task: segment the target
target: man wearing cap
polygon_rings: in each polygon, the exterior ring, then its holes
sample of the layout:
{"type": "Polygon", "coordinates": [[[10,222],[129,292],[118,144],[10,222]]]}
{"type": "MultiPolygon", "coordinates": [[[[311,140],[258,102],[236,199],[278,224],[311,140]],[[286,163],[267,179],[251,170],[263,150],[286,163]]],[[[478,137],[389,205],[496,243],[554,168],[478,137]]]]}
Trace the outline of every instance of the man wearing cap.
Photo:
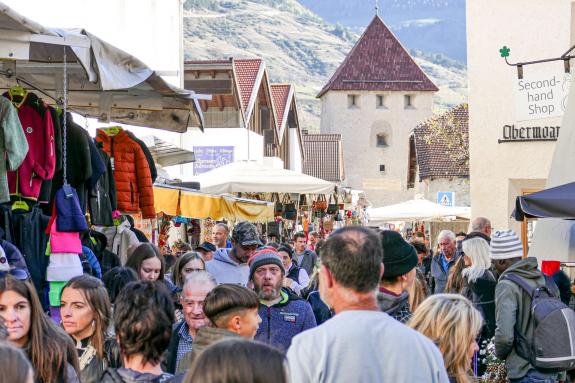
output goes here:
{"type": "Polygon", "coordinates": [[[415,281],[418,259],[415,248],[404,240],[400,234],[394,231],[388,230],[383,230],[381,235],[384,258],[383,262],[384,266],[384,272],[380,282],[377,298],[378,304],[381,310],[400,322],[405,323],[412,316],[409,304],[409,291],[415,281]]]}
{"type": "Polygon", "coordinates": [[[236,284],[246,287],[249,279],[249,267],[247,264],[248,260],[255,252],[258,246],[261,245],[256,227],[251,223],[243,221],[237,224],[233,230],[232,239],[232,248],[223,248],[217,249],[212,260],[206,263],[206,270],[213,275],[219,284],[227,283],[236,284]]]}
{"type": "Polygon", "coordinates": [[[533,257],[523,258],[523,247],[521,241],[513,230],[502,230],[492,234],[490,245],[490,256],[493,265],[500,276],[495,291],[496,326],[494,340],[496,354],[499,359],[505,360],[509,379],[514,382],[555,382],[555,374],[544,373],[536,370],[527,359],[519,355],[516,348],[516,341],[515,336],[516,332],[523,334],[529,345],[532,341],[534,324],[531,312],[531,298],[524,292],[520,286],[504,277],[511,275],[516,275],[525,281],[534,288],[546,285],[543,273],[538,270],[537,259],[533,257]]]}
{"type": "Polygon", "coordinates": [[[195,252],[196,251],[201,255],[205,262],[211,261],[213,258],[214,254],[217,250],[215,246],[212,243],[208,242],[204,242],[195,248],[195,252]]]}
{"type": "Polygon", "coordinates": [[[282,260],[277,252],[273,249],[266,248],[256,253],[250,260],[249,275],[260,300],[259,315],[262,320],[254,339],[267,343],[284,351],[288,349],[294,336],[306,330],[316,326],[316,321],[310,305],[304,300],[282,288],[285,271],[282,260]]]}

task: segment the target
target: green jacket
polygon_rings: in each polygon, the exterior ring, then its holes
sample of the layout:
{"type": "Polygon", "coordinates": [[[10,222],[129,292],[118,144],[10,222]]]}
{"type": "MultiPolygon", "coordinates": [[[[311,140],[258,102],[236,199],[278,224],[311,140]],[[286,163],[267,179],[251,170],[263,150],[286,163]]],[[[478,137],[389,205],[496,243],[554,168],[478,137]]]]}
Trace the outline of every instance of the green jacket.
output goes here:
{"type": "Polygon", "coordinates": [[[0,162],[0,203],[6,202],[10,201],[9,191],[7,177],[7,171],[14,171],[18,169],[26,157],[29,149],[28,143],[23,129],[18,116],[18,112],[7,98],[0,96],[0,130],[3,134],[0,134],[0,155],[2,159],[0,162]]]}
{"type": "Polygon", "coordinates": [[[221,340],[230,338],[239,337],[239,335],[230,331],[224,329],[209,327],[204,327],[199,330],[193,344],[192,351],[185,354],[182,358],[178,366],[177,373],[178,374],[185,372],[190,368],[194,360],[209,346],[221,340]]]}
{"type": "Polygon", "coordinates": [[[497,358],[505,360],[509,379],[518,379],[524,377],[530,369],[534,368],[528,361],[517,354],[514,345],[515,336],[514,329],[525,335],[527,340],[531,341],[533,337],[534,325],[531,315],[531,299],[523,289],[512,281],[502,279],[505,275],[514,274],[524,278],[534,288],[545,285],[545,279],[541,271],[537,269],[537,258],[529,257],[518,262],[508,268],[500,277],[495,290],[496,318],[496,326],[494,342],[497,358]]]}

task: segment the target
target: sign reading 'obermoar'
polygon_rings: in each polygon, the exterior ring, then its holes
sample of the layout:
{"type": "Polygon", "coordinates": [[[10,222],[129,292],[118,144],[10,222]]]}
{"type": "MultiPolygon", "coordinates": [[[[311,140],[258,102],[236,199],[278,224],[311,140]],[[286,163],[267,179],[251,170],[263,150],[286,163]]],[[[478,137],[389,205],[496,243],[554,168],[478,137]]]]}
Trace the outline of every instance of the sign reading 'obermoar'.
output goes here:
{"type": "Polygon", "coordinates": [[[544,72],[526,73],[524,79],[518,79],[515,86],[516,110],[516,120],[521,121],[563,116],[571,83],[571,75],[559,73],[553,71],[551,72],[544,72]]]}

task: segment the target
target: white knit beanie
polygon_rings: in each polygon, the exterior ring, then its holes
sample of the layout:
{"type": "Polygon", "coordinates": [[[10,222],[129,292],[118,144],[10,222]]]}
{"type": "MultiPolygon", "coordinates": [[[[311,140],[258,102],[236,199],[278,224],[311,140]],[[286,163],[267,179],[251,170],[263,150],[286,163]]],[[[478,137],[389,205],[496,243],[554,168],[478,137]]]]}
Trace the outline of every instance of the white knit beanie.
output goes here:
{"type": "Polygon", "coordinates": [[[510,230],[500,230],[492,234],[490,245],[490,259],[509,259],[523,256],[523,247],[522,243],[517,235],[514,231],[509,229],[510,230]]]}

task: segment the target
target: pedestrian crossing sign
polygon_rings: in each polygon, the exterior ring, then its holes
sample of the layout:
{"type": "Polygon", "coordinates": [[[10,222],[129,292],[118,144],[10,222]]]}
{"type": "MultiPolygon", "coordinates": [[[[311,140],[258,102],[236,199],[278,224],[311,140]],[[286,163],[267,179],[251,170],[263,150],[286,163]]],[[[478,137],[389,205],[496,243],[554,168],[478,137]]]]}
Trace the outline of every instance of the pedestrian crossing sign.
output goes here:
{"type": "Polygon", "coordinates": [[[438,192],[437,195],[437,203],[443,206],[451,207],[455,206],[454,200],[455,198],[455,193],[453,192],[438,192]]]}

